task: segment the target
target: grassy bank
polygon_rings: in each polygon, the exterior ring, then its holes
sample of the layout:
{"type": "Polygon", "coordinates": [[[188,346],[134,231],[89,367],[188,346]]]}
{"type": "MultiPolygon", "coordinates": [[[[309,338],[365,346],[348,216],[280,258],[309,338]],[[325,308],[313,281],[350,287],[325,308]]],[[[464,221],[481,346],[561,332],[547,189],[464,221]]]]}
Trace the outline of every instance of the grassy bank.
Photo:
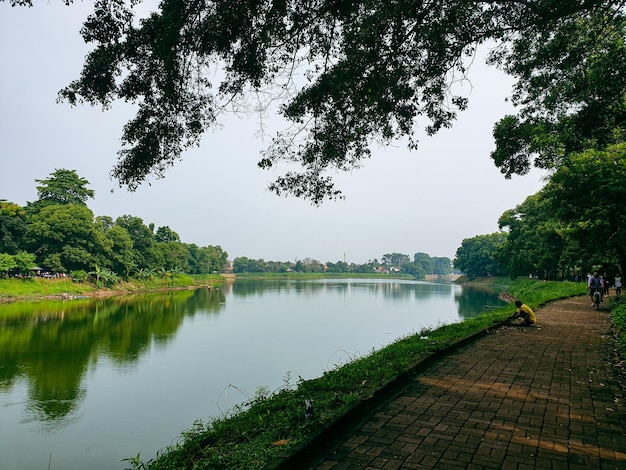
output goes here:
{"type": "MultiPolygon", "coordinates": [[[[215,418],[208,422],[196,422],[193,428],[181,435],[178,443],[168,448],[154,460],[142,462],[139,456],[127,462],[134,468],[164,469],[181,468],[208,469],[243,469],[264,468],[271,464],[277,456],[288,453],[359,403],[371,397],[378,391],[426,357],[473,334],[483,331],[511,315],[515,308],[509,305],[457,324],[446,325],[433,330],[424,330],[417,334],[401,338],[385,348],[377,350],[342,367],[327,372],[320,378],[292,383],[287,380],[281,389],[273,391],[259,389],[255,398],[235,409],[226,416],[215,418]],[[307,400],[314,402],[314,413],[307,416],[304,405],[307,400]]],[[[507,279],[490,278],[476,281],[477,284],[508,291],[510,297],[519,298],[534,308],[548,301],[585,293],[585,285],[568,282],[544,282],[525,279],[513,281],[507,279]]]]}
{"type": "Polygon", "coordinates": [[[77,283],[68,278],[42,278],[38,277],[21,279],[17,278],[10,278],[0,279],[0,302],[27,301],[32,301],[44,298],[63,298],[81,296],[91,296],[104,297],[116,295],[172,289],[179,289],[197,286],[205,286],[224,281],[223,275],[205,275],[199,276],[177,275],[163,277],[153,277],[119,282],[109,287],[98,286],[92,282],[77,283]]]}
{"type": "Polygon", "coordinates": [[[623,356],[626,352],[626,296],[622,295],[619,299],[615,297],[611,297],[609,301],[609,306],[614,324],[616,328],[616,333],[618,336],[619,347],[623,356]]]}

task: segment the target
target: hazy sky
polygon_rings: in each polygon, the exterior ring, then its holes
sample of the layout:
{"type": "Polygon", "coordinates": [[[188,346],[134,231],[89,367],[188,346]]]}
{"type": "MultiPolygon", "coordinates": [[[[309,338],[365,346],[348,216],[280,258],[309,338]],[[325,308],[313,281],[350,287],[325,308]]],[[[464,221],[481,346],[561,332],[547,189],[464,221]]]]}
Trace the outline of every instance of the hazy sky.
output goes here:
{"type": "Polygon", "coordinates": [[[58,168],[74,170],[89,181],[96,198],[87,202],[94,214],[115,217],[127,214],[142,218],[147,225],[168,226],[179,234],[182,241],[202,246],[219,244],[233,259],[240,256],[285,261],[309,257],[323,261],[365,262],[394,251],[412,256],[417,252],[453,258],[463,239],[498,231],[497,220],[504,211],[514,207],[543,186],[541,172],[506,180],[488,157],[494,146],[491,131],[495,122],[513,109],[504,99],[510,92],[511,81],[500,72],[476,62],[469,73],[472,81],[469,110],[461,114],[453,129],[440,132],[435,138],[421,137],[418,151],[409,151],[403,144],[375,150],[363,168],[348,174],[337,174],[335,181],[348,199],[313,207],[308,201],[278,197],[266,189],[269,183],[289,169],[284,167],[268,172],[257,167],[259,151],[269,144],[257,137],[258,119],[229,118],[222,130],[207,133],[200,147],[187,152],[162,180],[152,179],[132,194],[108,177],[116,162],[122,127],[132,114],[127,106],[117,106],[106,112],[87,106],[72,108],[65,103],[56,104],[57,92],[79,75],[85,53],[89,50],[78,33],[90,9],[88,1],[64,8],[59,2],[45,2],[33,8],[11,8],[5,1],[0,4],[0,198],[23,205],[37,198],[34,179],[44,179],[58,168]]]}

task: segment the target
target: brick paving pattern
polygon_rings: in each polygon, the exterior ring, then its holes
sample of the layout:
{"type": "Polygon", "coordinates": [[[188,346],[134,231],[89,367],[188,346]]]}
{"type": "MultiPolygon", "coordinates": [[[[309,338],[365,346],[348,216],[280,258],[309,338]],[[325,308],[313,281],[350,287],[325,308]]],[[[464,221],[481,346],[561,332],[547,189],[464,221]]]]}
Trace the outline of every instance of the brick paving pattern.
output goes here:
{"type": "Polygon", "coordinates": [[[626,469],[626,415],[622,369],[616,366],[609,313],[592,309],[586,296],[551,303],[537,310],[538,327],[502,327],[438,361],[418,376],[401,394],[374,413],[368,421],[338,445],[333,452],[314,468],[318,470],[368,469],[626,469]]]}

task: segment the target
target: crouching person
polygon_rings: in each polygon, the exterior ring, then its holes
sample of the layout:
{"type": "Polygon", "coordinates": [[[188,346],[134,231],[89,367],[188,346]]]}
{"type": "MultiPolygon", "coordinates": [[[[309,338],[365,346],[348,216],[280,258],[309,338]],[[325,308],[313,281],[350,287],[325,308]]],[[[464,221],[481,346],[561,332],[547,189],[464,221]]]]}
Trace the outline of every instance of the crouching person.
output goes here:
{"type": "Polygon", "coordinates": [[[515,300],[515,306],[517,307],[517,311],[506,321],[512,325],[527,326],[536,325],[536,317],[533,311],[530,307],[523,303],[519,300],[515,300]],[[521,317],[521,321],[519,320],[521,317]]]}

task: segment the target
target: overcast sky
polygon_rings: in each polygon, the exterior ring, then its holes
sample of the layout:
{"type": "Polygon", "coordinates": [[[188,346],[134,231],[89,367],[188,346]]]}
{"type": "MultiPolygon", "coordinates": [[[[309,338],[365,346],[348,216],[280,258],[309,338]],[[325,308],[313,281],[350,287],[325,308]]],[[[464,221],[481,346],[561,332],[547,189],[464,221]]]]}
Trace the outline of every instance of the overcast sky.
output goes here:
{"type": "Polygon", "coordinates": [[[463,239],[498,231],[497,220],[504,211],[515,207],[543,187],[543,173],[534,171],[529,175],[506,180],[488,157],[494,146],[491,131],[495,122],[513,109],[503,99],[510,94],[511,81],[499,71],[476,63],[469,74],[472,81],[469,110],[461,114],[453,129],[440,132],[435,138],[421,137],[418,151],[410,151],[402,145],[377,149],[361,169],[334,178],[348,199],[313,207],[308,201],[278,197],[265,188],[288,168],[268,172],[257,167],[259,151],[269,144],[257,137],[258,120],[229,118],[223,130],[207,133],[200,147],[187,152],[162,180],[152,180],[132,194],[108,177],[116,162],[122,127],[132,114],[128,107],[118,106],[106,112],[86,106],[74,108],[56,102],[57,92],[79,75],[87,48],[78,32],[90,8],[87,2],[65,7],[49,1],[32,8],[12,8],[5,2],[0,2],[0,198],[23,205],[37,198],[34,179],[45,179],[57,168],[74,170],[89,181],[96,198],[87,202],[95,215],[119,216],[128,214],[176,231],[184,242],[200,245],[220,245],[232,259],[240,256],[285,261],[309,257],[322,261],[343,261],[361,263],[395,251],[413,256],[417,252],[453,258],[463,239]]]}

